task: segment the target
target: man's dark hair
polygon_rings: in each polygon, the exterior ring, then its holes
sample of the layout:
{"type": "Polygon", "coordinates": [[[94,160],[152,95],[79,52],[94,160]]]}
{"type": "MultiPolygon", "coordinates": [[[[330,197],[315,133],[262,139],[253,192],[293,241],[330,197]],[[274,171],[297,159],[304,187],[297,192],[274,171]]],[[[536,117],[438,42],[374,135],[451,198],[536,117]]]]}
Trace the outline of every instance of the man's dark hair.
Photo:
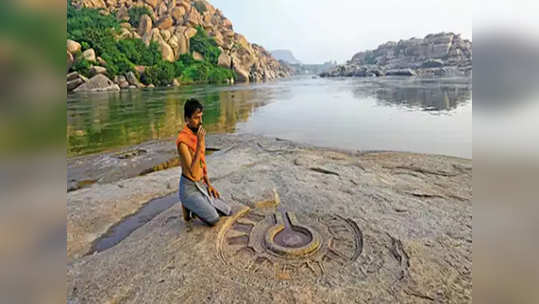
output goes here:
{"type": "Polygon", "coordinates": [[[194,98],[191,98],[187,100],[184,106],[184,116],[187,118],[191,118],[194,113],[198,110],[203,111],[203,106],[198,100],[194,98]]]}

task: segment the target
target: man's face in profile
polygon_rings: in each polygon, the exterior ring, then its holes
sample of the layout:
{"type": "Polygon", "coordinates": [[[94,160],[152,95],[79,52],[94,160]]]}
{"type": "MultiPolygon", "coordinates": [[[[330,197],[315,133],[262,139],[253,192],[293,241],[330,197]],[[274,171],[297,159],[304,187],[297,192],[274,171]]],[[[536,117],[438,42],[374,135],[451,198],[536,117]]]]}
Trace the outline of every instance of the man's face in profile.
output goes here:
{"type": "Polygon", "coordinates": [[[194,132],[198,131],[199,128],[202,124],[202,120],[203,112],[197,109],[195,113],[188,119],[187,124],[190,129],[194,132]]]}

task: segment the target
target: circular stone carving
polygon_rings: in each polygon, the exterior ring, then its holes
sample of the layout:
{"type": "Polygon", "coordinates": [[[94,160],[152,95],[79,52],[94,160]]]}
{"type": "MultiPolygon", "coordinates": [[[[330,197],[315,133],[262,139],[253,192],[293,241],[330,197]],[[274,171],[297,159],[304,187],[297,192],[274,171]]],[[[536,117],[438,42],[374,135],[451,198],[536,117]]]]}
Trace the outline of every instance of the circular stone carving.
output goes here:
{"type": "Polygon", "coordinates": [[[294,213],[286,213],[287,220],[286,221],[281,213],[274,213],[276,224],[268,229],[265,235],[265,243],[268,249],[280,255],[284,255],[290,257],[301,257],[310,254],[319,249],[321,240],[317,231],[309,227],[301,225],[297,220],[294,213]]]}
{"type": "Polygon", "coordinates": [[[362,232],[354,221],[337,216],[331,216],[317,217],[281,211],[276,211],[265,214],[253,210],[238,218],[222,232],[224,237],[218,244],[218,254],[225,263],[239,269],[261,274],[265,277],[292,280],[297,278],[306,279],[311,278],[315,279],[331,272],[338,272],[356,260],[361,254],[363,247],[363,239],[362,232]]]}

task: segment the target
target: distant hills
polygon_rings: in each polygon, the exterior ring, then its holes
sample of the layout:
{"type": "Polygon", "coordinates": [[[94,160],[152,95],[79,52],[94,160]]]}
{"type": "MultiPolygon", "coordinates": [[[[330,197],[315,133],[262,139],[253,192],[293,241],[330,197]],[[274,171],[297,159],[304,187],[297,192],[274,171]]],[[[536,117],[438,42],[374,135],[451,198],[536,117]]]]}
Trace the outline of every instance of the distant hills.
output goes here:
{"type": "Polygon", "coordinates": [[[271,55],[278,60],[283,61],[289,64],[302,64],[299,60],[294,57],[293,53],[289,50],[282,49],[280,50],[275,50],[271,51],[271,55]]]}
{"type": "Polygon", "coordinates": [[[275,50],[271,51],[271,55],[279,61],[282,65],[286,66],[291,70],[292,74],[300,75],[303,74],[319,74],[327,72],[331,70],[337,66],[336,61],[328,61],[321,64],[304,64],[296,58],[290,50],[282,49],[280,50],[275,50]]]}

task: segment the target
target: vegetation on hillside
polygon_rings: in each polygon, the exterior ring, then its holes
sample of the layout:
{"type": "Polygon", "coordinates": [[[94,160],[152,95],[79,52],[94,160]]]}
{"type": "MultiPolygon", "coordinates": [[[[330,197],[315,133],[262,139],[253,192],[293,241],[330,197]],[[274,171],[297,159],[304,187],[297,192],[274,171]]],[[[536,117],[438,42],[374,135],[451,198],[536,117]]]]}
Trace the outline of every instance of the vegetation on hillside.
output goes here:
{"type": "MultiPolygon", "coordinates": [[[[205,58],[200,61],[194,60],[190,54],[184,54],[175,62],[163,61],[158,43],[152,41],[147,47],[141,39],[117,39],[120,23],[114,14],[102,15],[98,9],[84,8],[76,9],[69,0],[67,10],[67,38],[81,43],[83,51],[90,48],[95,50],[96,56],[100,56],[106,62],[107,74],[111,77],[118,75],[123,75],[131,71],[135,71],[134,67],[138,65],[146,66],[145,72],[139,77],[144,84],[153,84],[157,86],[165,86],[171,84],[174,78],[180,78],[181,83],[226,83],[228,79],[235,78],[233,71],[217,66],[218,59],[221,53],[214,39],[207,34],[202,28],[197,27],[197,34],[190,41],[190,51],[199,53],[205,58]]],[[[92,63],[80,58],[72,65],[72,70],[76,71],[88,77],[92,63]]],[[[137,25],[141,15],[149,13],[147,9],[131,8],[129,12],[130,22],[133,26],[137,25]]]]}
{"type": "Polygon", "coordinates": [[[128,11],[129,18],[129,22],[133,27],[138,28],[141,16],[144,15],[152,16],[151,12],[147,7],[143,6],[132,6],[128,11]]]}
{"type": "Polygon", "coordinates": [[[221,51],[218,46],[215,40],[209,36],[205,30],[199,26],[197,28],[197,32],[195,36],[191,38],[190,43],[190,48],[191,52],[195,51],[203,55],[206,60],[213,64],[217,64],[221,51]]]}

